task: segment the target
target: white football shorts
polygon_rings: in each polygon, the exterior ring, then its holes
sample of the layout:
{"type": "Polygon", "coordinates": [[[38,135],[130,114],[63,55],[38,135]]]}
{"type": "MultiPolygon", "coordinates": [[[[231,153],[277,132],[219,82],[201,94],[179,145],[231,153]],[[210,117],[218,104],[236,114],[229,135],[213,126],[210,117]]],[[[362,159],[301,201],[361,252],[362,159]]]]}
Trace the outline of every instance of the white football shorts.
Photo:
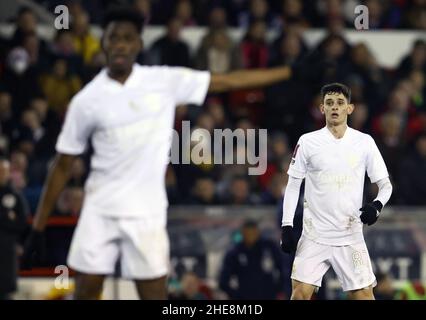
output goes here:
{"type": "Polygon", "coordinates": [[[156,221],[140,218],[111,218],[85,209],[81,215],[74,233],[69,252],[67,262],[70,267],[79,272],[89,274],[110,275],[114,273],[117,260],[120,259],[122,277],[127,279],[142,280],[154,279],[167,275],[169,271],[169,240],[166,227],[156,221]]]}
{"type": "Polygon", "coordinates": [[[376,285],[376,279],[373,271],[368,251],[364,241],[355,244],[342,246],[333,246],[321,244],[313,241],[302,235],[297,246],[296,255],[293,265],[291,278],[298,281],[320,287],[322,279],[324,275],[331,266],[334,271],[344,291],[349,291],[361,289],[376,285]]]}

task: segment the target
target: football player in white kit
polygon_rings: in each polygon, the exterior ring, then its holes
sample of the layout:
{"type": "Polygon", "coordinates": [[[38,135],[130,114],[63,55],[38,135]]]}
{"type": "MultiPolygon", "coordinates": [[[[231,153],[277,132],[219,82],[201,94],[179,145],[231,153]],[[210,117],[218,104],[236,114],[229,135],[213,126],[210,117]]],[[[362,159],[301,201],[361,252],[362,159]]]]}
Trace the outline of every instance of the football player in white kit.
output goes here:
{"type": "Polygon", "coordinates": [[[68,257],[68,265],[77,271],[75,299],[97,299],[102,291],[104,277],[113,273],[116,262],[120,257],[122,276],[135,281],[140,299],[165,299],[167,295],[167,277],[169,265],[169,242],[166,230],[166,215],[168,204],[164,181],[171,141],[176,106],[182,104],[202,104],[208,91],[219,92],[234,89],[265,86],[288,78],[292,71],[286,66],[270,69],[232,72],[228,74],[212,75],[208,72],[176,67],[156,66],[152,67],[142,66],[135,63],[138,54],[142,48],[141,35],[143,19],[135,10],[120,8],[109,13],[105,19],[102,45],[107,57],[107,66],[71,100],[64,124],[56,145],[57,155],[49,172],[33,223],[33,229],[26,242],[23,263],[28,265],[42,254],[43,231],[46,225],[48,216],[54,207],[57,199],[67,182],[71,166],[76,156],[82,154],[91,140],[94,152],[91,159],[91,171],[85,186],[85,199],[79,222],[74,234],[68,257]]]}
{"type": "Polygon", "coordinates": [[[331,266],[334,270],[343,289],[350,299],[374,299],[373,291],[376,281],[363,235],[363,224],[371,225],[376,222],[380,212],[391,196],[392,188],[385,163],[372,137],[347,126],[347,118],[355,108],[350,102],[350,89],[343,84],[333,83],[323,87],[321,91],[323,100],[320,109],[325,116],[326,126],[319,130],[302,135],[296,145],[288,172],[289,181],[285,191],[282,224],[281,247],[287,254],[296,251],[292,271],[292,300],[310,299],[313,293],[321,284],[323,276],[331,266]],[[302,236],[297,244],[292,231],[293,221],[301,184],[305,178],[305,186],[302,236]],[[365,172],[372,183],[376,183],[379,190],[377,196],[372,203],[362,205],[365,172]]]}

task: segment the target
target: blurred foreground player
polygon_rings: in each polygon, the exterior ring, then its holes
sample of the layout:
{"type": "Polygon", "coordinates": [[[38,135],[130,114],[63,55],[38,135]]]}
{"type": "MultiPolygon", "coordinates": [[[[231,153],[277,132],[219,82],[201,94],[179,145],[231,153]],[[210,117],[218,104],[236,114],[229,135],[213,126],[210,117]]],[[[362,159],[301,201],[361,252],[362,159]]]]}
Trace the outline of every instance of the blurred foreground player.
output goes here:
{"type": "Polygon", "coordinates": [[[68,258],[68,265],[77,271],[75,299],[95,299],[100,295],[105,275],[113,274],[116,261],[120,257],[122,276],[135,280],[138,293],[141,299],[165,299],[167,295],[167,279],[169,260],[169,242],[166,230],[167,195],[165,189],[165,175],[170,147],[176,104],[203,104],[207,91],[220,92],[233,89],[263,86],[286,79],[290,76],[290,70],[286,67],[265,70],[239,71],[224,75],[211,75],[207,72],[196,71],[185,68],[155,67],[145,67],[135,63],[138,54],[142,49],[141,35],[143,20],[134,10],[122,8],[110,12],[106,17],[102,44],[107,56],[107,66],[82,90],[71,101],[63,128],[56,145],[57,155],[48,176],[33,224],[33,231],[26,244],[25,261],[29,264],[41,249],[42,232],[45,228],[48,216],[67,181],[72,163],[76,156],[84,152],[90,140],[93,146],[94,152],[91,161],[91,171],[85,187],[85,199],[79,222],[74,234],[68,258]]]}
{"type": "Polygon", "coordinates": [[[391,196],[392,188],[385,163],[373,139],[368,135],[348,127],[347,118],[355,108],[350,102],[350,90],[344,85],[335,83],[324,86],[321,91],[323,99],[320,109],[325,116],[326,126],[321,129],[301,136],[296,146],[288,172],[289,180],[284,197],[281,246],[284,251],[290,253],[296,251],[292,274],[292,300],[310,299],[315,289],[320,287],[323,276],[331,265],[342,286],[343,290],[347,292],[350,299],[374,299],[373,290],[376,281],[363,235],[363,224],[373,225],[376,221],[380,212],[391,196]],[[292,232],[293,220],[299,194],[299,190],[303,179],[305,179],[305,197],[302,235],[297,245],[292,232]],[[366,171],[372,183],[376,183],[379,189],[376,199],[372,202],[362,206],[364,181],[366,171]]]}

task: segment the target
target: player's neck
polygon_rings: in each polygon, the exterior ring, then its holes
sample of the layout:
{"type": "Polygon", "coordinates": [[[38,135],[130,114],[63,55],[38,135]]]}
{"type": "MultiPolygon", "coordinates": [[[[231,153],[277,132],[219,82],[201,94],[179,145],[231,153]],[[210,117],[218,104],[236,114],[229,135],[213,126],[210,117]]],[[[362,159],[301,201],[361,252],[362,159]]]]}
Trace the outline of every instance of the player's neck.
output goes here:
{"type": "Polygon", "coordinates": [[[130,75],[132,71],[132,68],[128,69],[130,70],[119,71],[115,71],[109,68],[108,71],[108,76],[112,79],[122,84],[124,84],[130,75]]]}
{"type": "Polygon", "coordinates": [[[332,134],[336,139],[341,139],[344,135],[348,127],[346,123],[339,124],[335,125],[328,123],[327,124],[327,128],[332,134]]]}

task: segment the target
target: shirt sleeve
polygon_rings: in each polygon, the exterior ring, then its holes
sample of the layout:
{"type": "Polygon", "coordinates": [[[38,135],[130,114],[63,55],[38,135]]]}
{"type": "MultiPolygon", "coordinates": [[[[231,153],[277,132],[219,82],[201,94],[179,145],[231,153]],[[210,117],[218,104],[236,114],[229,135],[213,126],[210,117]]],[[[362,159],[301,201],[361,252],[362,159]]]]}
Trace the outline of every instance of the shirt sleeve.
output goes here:
{"type": "Polygon", "coordinates": [[[71,101],[67,111],[64,124],[56,144],[56,151],[60,153],[74,155],[82,154],[85,150],[94,126],[94,120],[87,107],[81,100],[73,98],[71,101]]]}
{"type": "Polygon", "coordinates": [[[302,137],[300,137],[298,142],[294,150],[289,168],[287,172],[292,177],[301,179],[305,178],[306,173],[307,169],[307,164],[305,154],[304,145],[302,137]]]}
{"type": "Polygon", "coordinates": [[[204,101],[207,94],[208,89],[210,82],[210,73],[206,71],[201,71],[193,70],[189,68],[179,67],[170,68],[171,72],[171,82],[170,84],[175,93],[176,103],[177,105],[182,104],[189,104],[202,105],[204,101]]]}
{"type": "Polygon", "coordinates": [[[371,182],[374,183],[389,176],[386,165],[380,152],[374,140],[371,136],[368,136],[368,145],[367,164],[366,169],[371,182]]]}

